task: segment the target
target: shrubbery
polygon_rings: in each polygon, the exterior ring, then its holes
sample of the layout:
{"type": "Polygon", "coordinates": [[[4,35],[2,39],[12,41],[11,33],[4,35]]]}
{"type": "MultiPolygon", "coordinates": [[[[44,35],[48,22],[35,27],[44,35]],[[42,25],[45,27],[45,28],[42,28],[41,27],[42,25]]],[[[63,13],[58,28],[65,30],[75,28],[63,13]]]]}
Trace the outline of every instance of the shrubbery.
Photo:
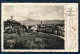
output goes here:
{"type": "Polygon", "coordinates": [[[4,48],[7,49],[64,49],[64,40],[60,38],[55,36],[55,38],[52,34],[52,36],[48,34],[38,34],[38,32],[35,36],[35,33],[33,33],[26,35],[27,34],[22,34],[22,36],[18,37],[20,36],[16,36],[16,39],[14,35],[13,39],[11,35],[10,37],[8,34],[8,39],[6,36],[4,43],[4,48]],[[7,38],[7,39],[6,40],[6,38],[7,38]]]}

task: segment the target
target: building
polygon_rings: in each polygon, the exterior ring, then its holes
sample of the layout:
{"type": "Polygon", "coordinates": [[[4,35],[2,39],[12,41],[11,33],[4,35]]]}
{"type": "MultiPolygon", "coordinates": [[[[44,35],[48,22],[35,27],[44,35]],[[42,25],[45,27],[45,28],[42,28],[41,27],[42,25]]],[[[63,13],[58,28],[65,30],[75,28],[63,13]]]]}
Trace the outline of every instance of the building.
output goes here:
{"type": "Polygon", "coordinates": [[[58,24],[57,25],[51,24],[43,24],[41,20],[41,24],[38,25],[37,31],[40,32],[49,33],[61,36],[64,36],[64,25],[58,24]]]}
{"type": "Polygon", "coordinates": [[[23,25],[20,23],[14,20],[13,19],[12,15],[10,20],[9,18],[7,21],[4,21],[4,32],[7,33],[17,33],[17,30],[22,30],[20,31],[22,32],[26,32],[27,29],[25,25],[23,25]],[[18,28],[19,28],[20,29],[18,29],[18,28]]]}

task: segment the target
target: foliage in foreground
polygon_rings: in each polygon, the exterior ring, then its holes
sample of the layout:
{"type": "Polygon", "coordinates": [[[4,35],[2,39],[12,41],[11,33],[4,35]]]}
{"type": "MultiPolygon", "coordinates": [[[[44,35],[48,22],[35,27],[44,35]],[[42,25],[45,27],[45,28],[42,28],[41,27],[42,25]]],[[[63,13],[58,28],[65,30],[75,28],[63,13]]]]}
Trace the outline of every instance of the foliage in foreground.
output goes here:
{"type": "Polygon", "coordinates": [[[7,34],[3,35],[7,37],[4,38],[4,48],[7,49],[64,49],[64,40],[58,37],[48,34],[36,34],[36,35],[33,33],[29,34],[23,34],[20,36],[15,35],[17,34],[9,34],[5,35],[7,34]]]}

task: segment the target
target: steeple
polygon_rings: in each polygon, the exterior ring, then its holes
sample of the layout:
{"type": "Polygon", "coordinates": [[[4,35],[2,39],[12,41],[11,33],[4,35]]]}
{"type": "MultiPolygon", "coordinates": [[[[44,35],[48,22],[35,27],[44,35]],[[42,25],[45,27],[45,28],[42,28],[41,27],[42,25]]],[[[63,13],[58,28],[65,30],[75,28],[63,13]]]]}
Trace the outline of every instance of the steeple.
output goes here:
{"type": "Polygon", "coordinates": [[[42,20],[41,23],[42,25],[42,20]]]}

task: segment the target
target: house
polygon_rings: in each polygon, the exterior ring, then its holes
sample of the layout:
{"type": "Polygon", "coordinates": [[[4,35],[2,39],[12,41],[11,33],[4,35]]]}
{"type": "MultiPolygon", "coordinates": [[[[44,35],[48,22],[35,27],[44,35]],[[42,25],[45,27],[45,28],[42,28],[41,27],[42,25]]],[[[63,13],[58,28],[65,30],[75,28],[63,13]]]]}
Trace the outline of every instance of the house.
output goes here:
{"type": "Polygon", "coordinates": [[[41,24],[38,25],[37,32],[41,32],[54,34],[57,35],[64,36],[64,25],[59,24],[53,25],[55,24],[42,24],[42,21],[41,24]]]}
{"type": "Polygon", "coordinates": [[[8,21],[4,21],[4,32],[7,33],[17,33],[16,29],[17,30],[18,27],[21,31],[22,32],[26,32],[27,29],[25,25],[23,25],[20,23],[12,19],[12,16],[11,19],[6,20],[8,21]]]}

